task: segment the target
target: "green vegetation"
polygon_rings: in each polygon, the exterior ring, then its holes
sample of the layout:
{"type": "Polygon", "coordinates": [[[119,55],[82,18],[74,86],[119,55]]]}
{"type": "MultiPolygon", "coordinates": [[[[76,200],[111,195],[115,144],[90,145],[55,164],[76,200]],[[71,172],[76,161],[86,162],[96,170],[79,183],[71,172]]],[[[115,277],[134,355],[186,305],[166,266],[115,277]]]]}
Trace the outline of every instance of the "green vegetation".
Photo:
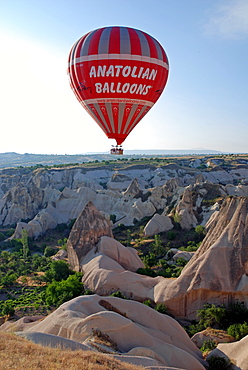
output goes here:
{"type": "Polygon", "coordinates": [[[200,349],[202,353],[210,352],[211,351],[217,347],[217,343],[214,341],[210,339],[211,340],[204,341],[202,347],[200,349]]]}
{"type": "Polygon", "coordinates": [[[209,356],[211,357],[207,360],[208,364],[208,370],[222,370],[227,369],[230,363],[230,361],[223,357],[209,356]]]}
{"type": "MultiPolygon", "coordinates": [[[[2,299],[0,302],[0,316],[11,316],[15,314],[18,318],[24,315],[47,314],[64,302],[81,294],[90,294],[90,291],[84,291],[83,285],[81,281],[82,274],[72,271],[64,260],[54,261],[49,257],[58,251],[58,247],[51,247],[42,242],[38,248],[28,236],[26,230],[23,230],[21,239],[14,239],[0,244],[0,292],[2,299]],[[2,249],[8,247],[8,251],[2,249]]],[[[56,244],[63,248],[67,238],[63,238],[56,244]]],[[[8,231],[3,230],[4,240],[8,231]]],[[[60,229],[60,236],[64,229],[60,229]]]]}
{"type": "Polygon", "coordinates": [[[63,303],[76,297],[82,295],[83,291],[83,283],[81,282],[82,276],[82,274],[77,272],[74,274],[67,277],[69,278],[58,281],[53,280],[47,287],[45,293],[45,297],[46,303],[50,306],[54,306],[58,307],[59,306],[63,303]]]}
{"type": "Polygon", "coordinates": [[[248,335],[248,326],[247,322],[242,322],[244,323],[239,323],[231,325],[227,328],[227,333],[231,336],[238,340],[242,339],[244,336],[248,335]]]}
{"type": "Polygon", "coordinates": [[[227,333],[233,337],[238,340],[242,338],[248,334],[248,326],[247,324],[248,310],[244,304],[245,303],[235,302],[237,303],[231,304],[227,307],[223,306],[217,306],[213,304],[207,304],[201,309],[197,311],[197,317],[199,318],[199,322],[191,325],[189,327],[185,328],[189,335],[191,336],[200,331],[210,327],[210,328],[221,329],[227,331],[227,333]]]}

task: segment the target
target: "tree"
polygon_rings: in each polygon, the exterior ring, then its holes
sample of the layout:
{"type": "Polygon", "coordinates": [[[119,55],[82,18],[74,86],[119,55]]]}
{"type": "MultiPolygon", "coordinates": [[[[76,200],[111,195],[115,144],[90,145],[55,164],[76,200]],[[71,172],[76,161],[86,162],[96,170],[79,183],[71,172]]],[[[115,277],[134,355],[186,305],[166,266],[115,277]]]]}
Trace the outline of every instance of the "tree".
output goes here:
{"type": "Polygon", "coordinates": [[[49,270],[45,273],[45,277],[46,281],[51,282],[54,280],[57,281],[66,280],[69,276],[69,275],[73,274],[68,265],[65,261],[61,260],[57,261],[53,261],[50,266],[49,270]]]}
{"type": "Polygon", "coordinates": [[[53,256],[56,252],[57,251],[53,248],[49,246],[46,246],[44,251],[44,255],[45,257],[49,257],[53,256]]]}
{"type": "Polygon", "coordinates": [[[1,277],[0,284],[4,286],[5,287],[12,286],[16,280],[18,276],[13,270],[9,270],[11,271],[8,271],[5,275],[1,277]]]}
{"type": "Polygon", "coordinates": [[[28,233],[26,229],[23,229],[22,232],[22,236],[21,241],[23,248],[23,257],[26,262],[26,260],[29,252],[28,237],[28,233]]]}
{"type": "Polygon", "coordinates": [[[50,284],[47,286],[45,294],[46,303],[49,305],[53,305],[58,306],[65,302],[82,294],[83,292],[83,283],[81,282],[82,274],[78,272],[74,274],[69,276],[66,280],[56,281],[55,280],[50,284]]]}
{"type": "Polygon", "coordinates": [[[10,300],[8,300],[4,302],[2,306],[2,313],[1,311],[2,316],[12,316],[15,312],[14,305],[13,307],[13,302],[10,300]]]}
{"type": "Polygon", "coordinates": [[[152,249],[152,251],[155,255],[156,256],[160,256],[164,254],[165,250],[163,245],[162,244],[160,235],[154,235],[154,241],[151,245],[152,249]]]}

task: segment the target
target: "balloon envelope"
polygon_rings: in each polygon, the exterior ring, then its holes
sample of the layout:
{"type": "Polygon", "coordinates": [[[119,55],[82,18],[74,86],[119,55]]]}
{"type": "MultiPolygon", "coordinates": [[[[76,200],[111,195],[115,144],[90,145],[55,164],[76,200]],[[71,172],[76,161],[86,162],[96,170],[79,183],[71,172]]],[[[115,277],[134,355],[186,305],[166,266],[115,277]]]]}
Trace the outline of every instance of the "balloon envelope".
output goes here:
{"type": "Polygon", "coordinates": [[[166,54],[159,42],[145,32],[133,28],[116,26],[100,28],[90,32],[83,36],[75,43],[70,52],[68,66],[68,73],[71,87],[79,101],[106,134],[108,138],[115,139],[119,146],[132,130],[145,115],[159,98],[167,82],[169,66],[166,54]]]}

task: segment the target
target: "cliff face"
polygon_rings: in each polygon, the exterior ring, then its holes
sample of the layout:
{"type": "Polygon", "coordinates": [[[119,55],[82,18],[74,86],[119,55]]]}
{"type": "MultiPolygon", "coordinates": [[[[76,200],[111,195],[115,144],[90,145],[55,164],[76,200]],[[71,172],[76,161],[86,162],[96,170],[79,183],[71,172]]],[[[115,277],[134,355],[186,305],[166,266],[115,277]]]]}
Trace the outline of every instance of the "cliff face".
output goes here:
{"type": "Polygon", "coordinates": [[[134,251],[125,248],[118,242],[103,235],[109,235],[109,226],[103,221],[98,222],[99,214],[91,204],[86,209],[78,219],[74,230],[68,240],[69,261],[73,267],[83,271],[84,275],[83,280],[85,286],[100,295],[107,295],[119,290],[129,297],[139,301],[149,299],[157,303],[163,303],[167,306],[171,313],[178,317],[196,318],[196,310],[201,308],[207,303],[222,304],[227,305],[236,301],[245,302],[248,306],[248,198],[243,197],[235,198],[231,197],[225,200],[219,210],[212,215],[208,223],[208,231],[203,243],[177,279],[168,279],[161,277],[152,278],[147,276],[139,275],[135,273],[142,263],[138,256],[133,257],[134,251]],[[94,238],[90,233],[94,229],[94,238]]]}
{"type": "Polygon", "coordinates": [[[81,267],[80,267],[82,258],[94,247],[102,236],[106,236],[113,237],[109,219],[106,219],[103,214],[96,209],[92,202],[89,202],[84,209],[77,219],[71,231],[67,244],[68,259],[69,263],[73,270],[80,271],[81,267]]]}
{"type": "Polygon", "coordinates": [[[206,237],[198,250],[183,270],[181,276],[177,279],[169,284],[165,281],[161,282],[160,286],[156,286],[157,292],[157,300],[166,302],[166,305],[179,316],[193,316],[196,310],[201,308],[205,303],[223,304],[227,305],[233,303],[237,300],[242,301],[248,304],[248,198],[227,198],[224,202],[220,210],[214,213],[207,224],[208,230],[206,237]]]}

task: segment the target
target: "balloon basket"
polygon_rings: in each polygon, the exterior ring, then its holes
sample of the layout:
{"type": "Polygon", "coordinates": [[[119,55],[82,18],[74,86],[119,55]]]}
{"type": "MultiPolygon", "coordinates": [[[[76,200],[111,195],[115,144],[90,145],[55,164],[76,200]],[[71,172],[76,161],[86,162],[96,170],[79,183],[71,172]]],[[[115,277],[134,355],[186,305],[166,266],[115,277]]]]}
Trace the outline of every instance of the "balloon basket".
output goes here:
{"type": "Polygon", "coordinates": [[[123,148],[120,146],[114,146],[116,147],[112,147],[110,150],[110,154],[113,155],[123,155],[123,148]]]}

